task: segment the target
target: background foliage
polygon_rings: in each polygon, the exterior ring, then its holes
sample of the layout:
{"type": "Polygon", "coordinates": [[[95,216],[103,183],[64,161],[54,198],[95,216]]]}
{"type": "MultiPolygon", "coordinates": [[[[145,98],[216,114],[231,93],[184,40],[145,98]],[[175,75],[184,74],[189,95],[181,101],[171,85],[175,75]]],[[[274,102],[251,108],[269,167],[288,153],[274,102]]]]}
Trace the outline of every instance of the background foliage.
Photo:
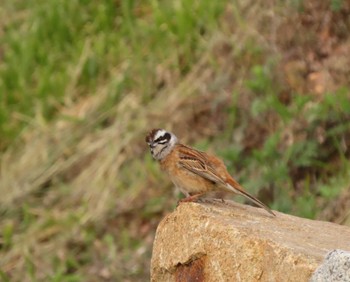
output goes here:
{"type": "Polygon", "coordinates": [[[203,150],[214,151],[223,158],[233,176],[249,191],[276,210],[304,217],[320,219],[350,225],[349,161],[350,131],[350,31],[350,1],[342,0],[318,1],[239,1],[218,0],[186,1],[60,0],[42,1],[4,0],[0,10],[0,276],[3,281],[148,281],[152,242],[158,222],[175,207],[177,197],[169,181],[152,159],[143,140],[147,131],[154,127],[163,127],[173,131],[185,142],[203,150]]]}

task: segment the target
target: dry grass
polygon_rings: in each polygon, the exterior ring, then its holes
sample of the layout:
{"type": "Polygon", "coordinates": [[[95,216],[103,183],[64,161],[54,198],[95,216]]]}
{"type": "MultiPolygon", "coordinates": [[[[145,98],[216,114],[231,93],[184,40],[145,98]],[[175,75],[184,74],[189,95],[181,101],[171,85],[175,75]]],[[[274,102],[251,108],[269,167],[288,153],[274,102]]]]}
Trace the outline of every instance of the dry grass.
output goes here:
{"type": "MultiPolygon", "coordinates": [[[[193,143],[202,139],[209,140],[215,136],[217,146],[238,147],[247,155],[258,152],[273,133],[282,126],[282,139],[272,151],[285,151],[300,139],[301,130],[308,125],[304,118],[297,117],[283,128],[283,120],[272,108],[258,116],[252,114],[254,102],[268,95],[276,95],[287,107],[293,99],[294,91],[314,91],[316,86],[307,82],[310,73],[305,73],[305,64],[300,64],[300,56],[304,55],[297,45],[290,48],[292,55],[284,51],[281,28],[287,25],[299,15],[297,9],[285,8],[286,3],[280,6],[273,1],[258,3],[251,1],[236,1],[235,5],[229,3],[220,19],[220,28],[206,39],[197,60],[186,74],[174,68],[174,57],[159,63],[154,71],[157,75],[156,89],[147,97],[143,97],[141,87],[128,89],[114,106],[109,105],[109,81],[101,81],[96,88],[95,95],[83,96],[77,82],[89,53],[89,43],[84,47],[67,89],[68,96],[53,121],[49,122],[40,115],[28,120],[29,126],[23,131],[19,140],[2,153],[0,161],[0,211],[4,220],[0,220],[1,239],[1,271],[14,281],[47,281],[49,276],[52,281],[57,281],[72,273],[71,281],[144,281],[149,274],[150,251],[155,230],[160,218],[174,206],[175,200],[170,191],[171,186],[149,155],[143,139],[148,130],[155,127],[162,127],[173,130],[187,142],[193,143]],[[246,83],[252,76],[252,68],[261,65],[271,72],[273,87],[268,85],[263,90],[270,93],[255,93],[246,83]]],[[[323,91],[317,94],[301,112],[306,115],[308,109],[322,102],[324,93],[330,89],[321,84],[323,91]]],[[[239,160],[237,167],[246,165],[252,177],[260,178],[262,172],[252,165],[239,160]]],[[[308,173],[307,169],[297,167],[294,172],[296,179],[302,181],[301,187],[305,188],[307,175],[299,176],[301,170],[308,173]]],[[[109,77],[122,76],[126,66],[122,64],[109,71],[109,77]]],[[[294,192],[298,196],[298,191],[287,191],[289,201],[294,192]]],[[[325,123],[321,127],[326,129],[332,127],[325,123]]],[[[291,34],[287,29],[285,42],[291,34]]],[[[302,135],[305,142],[308,136],[302,135]]],[[[310,64],[317,64],[314,59],[310,64]]]]}
{"type": "MultiPolygon", "coordinates": [[[[176,88],[164,89],[146,106],[141,96],[134,93],[127,93],[117,105],[107,112],[100,112],[106,97],[106,91],[102,88],[94,98],[84,98],[70,108],[61,109],[65,118],[49,124],[35,122],[22,136],[23,142],[21,146],[17,144],[6,151],[1,157],[1,189],[4,196],[0,200],[4,212],[9,215],[18,214],[9,222],[19,229],[23,205],[29,204],[28,213],[35,218],[23,233],[15,229],[12,241],[11,251],[4,254],[2,258],[3,271],[13,274],[13,279],[18,280],[25,271],[27,256],[39,270],[48,269],[37,277],[50,275],[47,253],[63,252],[68,242],[88,226],[105,220],[112,216],[124,214],[133,209],[135,201],[138,201],[141,194],[148,196],[153,193],[143,193],[148,189],[155,189],[145,182],[148,166],[142,165],[146,147],[143,142],[146,131],[156,126],[168,128],[180,127],[190,129],[191,125],[187,123],[192,116],[194,107],[199,112],[208,110],[208,99],[226,99],[226,93],[222,98],[218,97],[208,96],[206,88],[212,72],[206,67],[209,56],[205,55],[187,76],[176,88]],[[194,105],[203,96],[205,103],[194,105]],[[124,175],[126,170],[132,172],[124,175]]],[[[8,221],[2,221],[0,228],[4,229],[8,221]]],[[[214,129],[206,128],[209,132],[214,129]]]]}

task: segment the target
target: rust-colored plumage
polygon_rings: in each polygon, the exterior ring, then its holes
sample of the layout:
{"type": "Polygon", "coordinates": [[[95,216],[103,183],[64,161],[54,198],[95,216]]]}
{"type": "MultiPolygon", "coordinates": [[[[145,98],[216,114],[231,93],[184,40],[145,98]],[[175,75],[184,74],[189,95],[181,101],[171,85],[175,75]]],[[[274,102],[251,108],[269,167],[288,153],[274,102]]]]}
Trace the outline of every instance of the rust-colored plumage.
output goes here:
{"type": "Polygon", "coordinates": [[[182,201],[192,201],[205,194],[211,192],[229,192],[239,194],[249,199],[264,209],[271,214],[275,215],[265,204],[244,190],[242,186],[229,174],[223,162],[216,157],[179,143],[175,135],[160,129],[155,129],[150,132],[145,139],[150,146],[152,154],[160,163],[161,167],[169,176],[171,180],[187,197],[182,201]],[[164,134],[170,134],[170,138],[166,139],[164,134]]]}

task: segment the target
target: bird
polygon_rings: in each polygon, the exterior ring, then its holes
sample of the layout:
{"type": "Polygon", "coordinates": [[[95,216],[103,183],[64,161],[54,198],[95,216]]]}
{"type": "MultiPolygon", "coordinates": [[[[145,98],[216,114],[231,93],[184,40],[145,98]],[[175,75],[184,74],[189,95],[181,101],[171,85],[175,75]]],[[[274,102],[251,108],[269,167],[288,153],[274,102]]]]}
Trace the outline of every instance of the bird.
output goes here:
{"type": "Polygon", "coordinates": [[[186,145],[182,144],[176,136],[171,132],[161,129],[152,129],[146,136],[145,140],[149,147],[153,158],[159,162],[162,170],[166,172],[172,182],[186,197],[179,202],[194,202],[206,194],[213,192],[229,192],[234,194],[238,194],[245,197],[260,207],[264,209],[271,215],[275,216],[272,210],[259,200],[247,192],[229,173],[223,161],[217,157],[198,150],[186,145]]]}

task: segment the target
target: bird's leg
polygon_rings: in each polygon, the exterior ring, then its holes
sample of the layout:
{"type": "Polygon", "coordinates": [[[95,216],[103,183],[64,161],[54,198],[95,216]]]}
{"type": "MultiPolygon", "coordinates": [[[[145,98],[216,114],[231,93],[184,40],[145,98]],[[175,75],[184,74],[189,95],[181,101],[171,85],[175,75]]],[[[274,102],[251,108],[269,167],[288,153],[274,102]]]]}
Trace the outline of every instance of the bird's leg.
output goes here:
{"type": "Polygon", "coordinates": [[[195,201],[200,197],[206,193],[201,193],[199,194],[191,195],[185,198],[181,199],[178,202],[178,206],[180,203],[189,202],[193,202],[195,201]]]}

